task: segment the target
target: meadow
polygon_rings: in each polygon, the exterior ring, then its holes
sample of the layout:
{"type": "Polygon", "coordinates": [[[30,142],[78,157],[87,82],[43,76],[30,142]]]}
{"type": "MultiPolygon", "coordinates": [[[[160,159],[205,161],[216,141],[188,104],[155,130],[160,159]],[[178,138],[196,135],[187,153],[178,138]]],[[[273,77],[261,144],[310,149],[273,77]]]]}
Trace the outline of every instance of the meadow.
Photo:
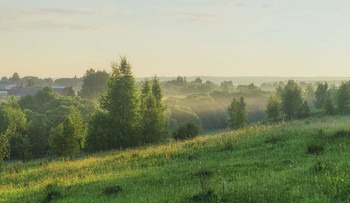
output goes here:
{"type": "Polygon", "coordinates": [[[133,149],[121,149],[91,154],[82,154],[68,158],[52,157],[25,162],[17,161],[5,161],[0,173],[0,202],[166,202],[305,202],[345,202],[350,200],[350,176],[349,172],[350,138],[350,116],[336,116],[330,117],[311,118],[290,122],[284,122],[272,125],[251,126],[241,130],[225,132],[215,135],[208,135],[185,141],[173,141],[166,144],[133,149]]]}

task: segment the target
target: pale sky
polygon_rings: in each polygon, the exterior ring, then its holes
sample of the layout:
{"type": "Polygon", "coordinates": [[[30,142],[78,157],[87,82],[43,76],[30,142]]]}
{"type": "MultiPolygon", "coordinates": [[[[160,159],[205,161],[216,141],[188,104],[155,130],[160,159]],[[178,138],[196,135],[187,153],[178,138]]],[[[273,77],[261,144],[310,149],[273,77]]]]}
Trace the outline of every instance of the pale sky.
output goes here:
{"type": "Polygon", "coordinates": [[[57,0],[0,0],[0,76],[11,76],[13,72],[17,72],[22,76],[32,75],[42,77],[65,77],[82,76],[88,68],[110,70],[110,62],[119,59],[119,55],[125,55],[133,66],[133,73],[138,77],[157,75],[161,76],[194,75],[210,76],[350,76],[350,0],[245,0],[237,1],[215,0],[57,0]]]}

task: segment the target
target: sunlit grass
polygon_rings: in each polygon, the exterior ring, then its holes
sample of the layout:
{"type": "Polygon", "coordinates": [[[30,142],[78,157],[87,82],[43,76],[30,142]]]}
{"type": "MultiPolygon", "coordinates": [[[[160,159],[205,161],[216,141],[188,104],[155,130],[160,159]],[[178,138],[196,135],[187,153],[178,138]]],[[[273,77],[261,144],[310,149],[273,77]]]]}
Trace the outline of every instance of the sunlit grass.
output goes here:
{"type": "Polygon", "coordinates": [[[350,117],[325,117],[317,119],[314,118],[269,126],[252,126],[247,129],[231,132],[225,132],[212,136],[204,136],[181,142],[174,142],[157,146],[150,146],[136,149],[116,150],[92,154],[83,154],[73,158],[48,158],[35,160],[24,163],[16,161],[6,162],[0,172],[0,201],[9,202],[43,202],[48,200],[48,196],[57,201],[68,202],[191,202],[203,197],[215,202],[255,202],[320,201],[331,202],[348,200],[350,193],[349,157],[350,149],[350,117]],[[307,150],[313,146],[321,146],[322,150],[313,153],[307,150]],[[200,177],[199,173],[208,174],[200,177]]]}

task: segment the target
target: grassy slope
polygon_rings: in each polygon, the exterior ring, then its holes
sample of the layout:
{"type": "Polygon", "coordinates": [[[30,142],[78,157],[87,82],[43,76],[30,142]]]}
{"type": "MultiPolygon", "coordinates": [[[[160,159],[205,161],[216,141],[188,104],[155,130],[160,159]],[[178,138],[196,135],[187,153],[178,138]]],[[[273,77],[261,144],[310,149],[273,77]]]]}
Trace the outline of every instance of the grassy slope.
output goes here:
{"type": "Polygon", "coordinates": [[[350,132],[350,117],[332,117],[325,118],[299,121],[271,126],[250,127],[249,129],[233,132],[224,133],[214,136],[207,136],[188,141],[136,150],[116,151],[105,153],[96,154],[72,160],[37,160],[26,163],[6,162],[0,174],[0,202],[5,201],[13,202],[24,200],[34,202],[45,201],[49,191],[58,191],[61,195],[56,201],[69,202],[186,202],[193,200],[193,196],[202,193],[202,187],[212,191],[210,197],[214,200],[220,202],[254,202],[317,201],[328,202],[350,200],[350,177],[348,160],[350,152],[350,133],[336,133],[343,130],[350,132]],[[105,195],[106,187],[120,185],[123,190],[119,194],[105,195]],[[312,147],[316,154],[308,153],[308,146],[312,147]],[[324,146],[324,152],[316,151],[324,146]],[[204,176],[197,175],[200,171],[204,176]]]}

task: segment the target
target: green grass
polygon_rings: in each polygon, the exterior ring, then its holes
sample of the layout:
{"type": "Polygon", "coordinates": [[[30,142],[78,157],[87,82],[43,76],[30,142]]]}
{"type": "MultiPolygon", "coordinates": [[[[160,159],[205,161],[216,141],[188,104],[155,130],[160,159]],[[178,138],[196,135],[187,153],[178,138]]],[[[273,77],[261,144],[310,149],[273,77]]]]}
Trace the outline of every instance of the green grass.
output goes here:
{"type": "Polygon", "coordinates": [[[82,155],[73,159],[51,158],[36,160],[24,163],[15,161],[5,163],[0,174],[0,202],[45,202],[49,200],[60,202],[192,202],[206,200],[212,202],[345,202],[350,200],[350,175],[349,171],[350,139],[350,117],[325,117],[267,126],[252,126],[247,129],[231,132],[226,132],[212,136],[206,136],[183,142],[175,142],[165,145],[122,151],[118,150],[88,155],[82,155]]]}

